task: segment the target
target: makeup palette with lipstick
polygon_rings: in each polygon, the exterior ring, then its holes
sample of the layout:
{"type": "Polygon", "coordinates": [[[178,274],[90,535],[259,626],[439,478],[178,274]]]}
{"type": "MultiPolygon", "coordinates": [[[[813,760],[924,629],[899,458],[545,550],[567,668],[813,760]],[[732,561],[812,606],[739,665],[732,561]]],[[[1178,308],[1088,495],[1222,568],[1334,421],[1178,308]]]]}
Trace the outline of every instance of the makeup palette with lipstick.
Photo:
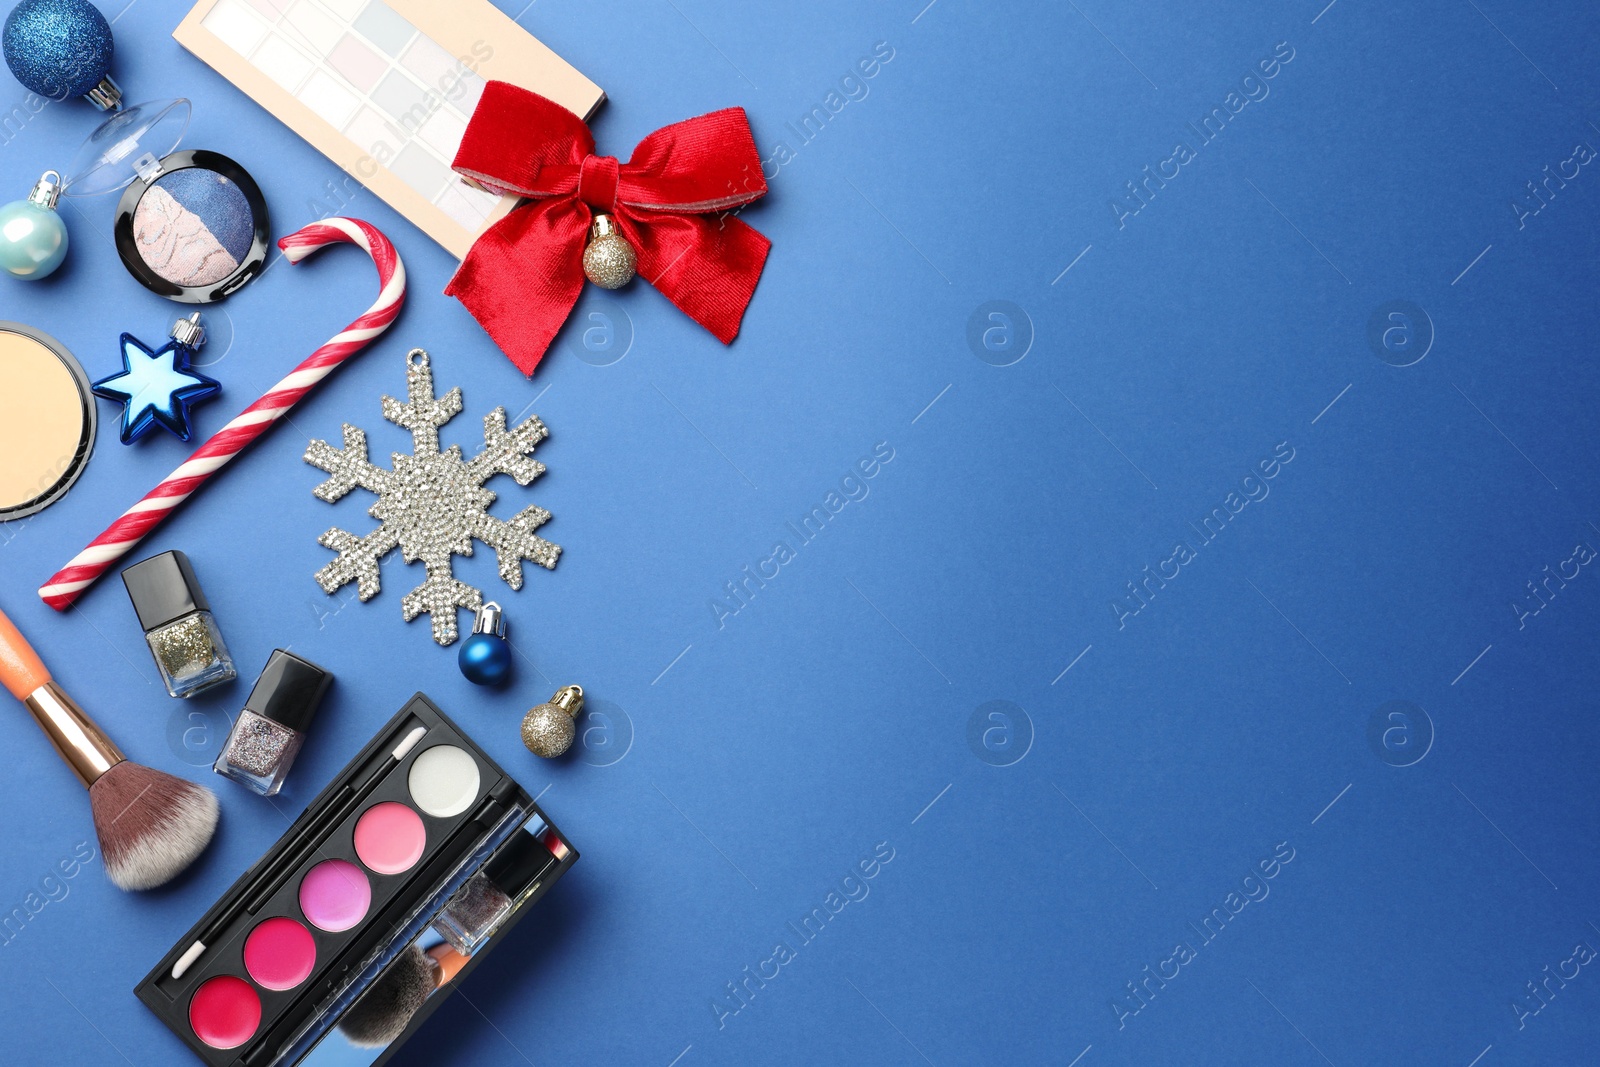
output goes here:
{"type": "Polygon", "coordinates": [[[241,878],[135,989],[138,997],[207,1064],[245,1067],[384,1062],[515,922],[577,860],[577,853],[536,806],[530,796],[420,692],[401,710],[312,803],[270,851],[241,878]]]}

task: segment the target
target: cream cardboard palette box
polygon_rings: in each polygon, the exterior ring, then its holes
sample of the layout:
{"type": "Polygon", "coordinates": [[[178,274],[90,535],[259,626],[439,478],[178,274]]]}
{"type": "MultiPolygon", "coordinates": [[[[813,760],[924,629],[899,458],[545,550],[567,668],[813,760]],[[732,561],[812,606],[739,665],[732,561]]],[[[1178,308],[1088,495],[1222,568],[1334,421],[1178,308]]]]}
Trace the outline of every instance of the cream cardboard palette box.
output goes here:
{"type": "Polygon", "coordinates": [[[482,229],[504,217],[517,200],[478,189],[449,168],[487,79],[504,80],[538,92],[583,118],[591,117],[606,98],[600,88],[485,0],[201,0],[173,33],[176,39],[446,248],[462,258],[482,229]]]}

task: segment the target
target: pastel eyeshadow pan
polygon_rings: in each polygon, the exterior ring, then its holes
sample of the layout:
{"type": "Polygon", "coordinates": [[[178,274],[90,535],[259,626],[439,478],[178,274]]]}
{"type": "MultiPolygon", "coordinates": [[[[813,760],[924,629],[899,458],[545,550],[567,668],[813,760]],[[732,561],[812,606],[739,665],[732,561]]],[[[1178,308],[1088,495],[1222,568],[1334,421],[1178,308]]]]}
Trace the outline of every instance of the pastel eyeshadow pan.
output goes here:
{"type": "Polygon", "coordinates": [[[382,802],[370,808],[358,819],[354,831],[354,848],[361,861],[370,869],[379,874],[400,874],[412,868],[421,857],[426,845],[426,831],[420,816],[408,806],[395,802],[382,802]]]}
{"type": "Polygon", "coordinates": [[[369,91],[387,71],[387,62],[367,45],[351,34],[346,34],[333,49],[328,58],[331,65],[353,85],[364,92],[369,91]]]}
{"type": "Polygon", "coordinates": [[[219,1049],[235,1048],[250,1040],[259,1026],[262,1014],[262,1005],[258,994],[242,979],[228,974],[209,979],[198,988],[190,1002],[189,1019],[196,1036],[207,1045],[219,1049]]]}
{"type": "Polygon", "coordinates": [[[396,56],[417,34],[416,27],[386,3],[373,0],[354,21],[354,28],[370,40],[389,56],[396,56]]]}
{"type": "Polygon", "coordinates": [[[266,919],[255,927],[247,937],[243,949],[243,958],[246,971],[257,984],[268,990],[281,991],[292,989],[308,978],[315,966],[316,950],[314,938],[308,929],[296,920],[281,916],[266,919]]]}
{"type": "Polygon", "coordinates": [[[161,175],[144,194],[134,212],[133,233],[141,258],[154,273],[175,285],[187,287],[211,286],[229,277],[249,255],[255,232],[254,212],[240,187],[226,176],[204,167],[189,167],[161,175]]]}
{"type": "Polygon", "coordinates": [[[314,866],[302,880],[298,894],[301,911],[312,925],[327,932],[341,932],[355,927],[366,915],[371,903],[371,884],[365,873],[348,861],[330,858],[314,866]]]}
{"type": "Polygon", "coordinates": [[[477,761],[468,753],[455,745],[438,745],[424,751],[415,759],[408,775],[408,787],[414,802],[425,814],[443,818],[452,817],[465,811],[477,798],[482,783],[477,761]]]}

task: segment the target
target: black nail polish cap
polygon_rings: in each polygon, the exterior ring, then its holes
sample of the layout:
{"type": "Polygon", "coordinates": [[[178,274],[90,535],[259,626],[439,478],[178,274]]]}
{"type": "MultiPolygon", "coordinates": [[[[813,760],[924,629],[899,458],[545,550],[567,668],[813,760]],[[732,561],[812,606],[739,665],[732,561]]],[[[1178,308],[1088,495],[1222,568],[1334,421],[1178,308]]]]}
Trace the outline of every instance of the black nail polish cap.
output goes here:
{"type": "Polygon", "coordinates": [[[542,840],[543,826],[539,834],[523,831],[515,834],[485,863],[484,872],[489,881],[514,900],[532,885],[556,860],[542,840]]]}
{"type": "Polygon", "coordinates": [[[281,649],[275,649],[258,677],[246,702],[245,709],[301,733],[306,731],[314,718],[323,697],[335,677],[332,673],[310,662],[281,649]]]}
{"type": "Polygon", "coordinates": [[[148,632],[196,611],[210,611],[210,606],[187,556],[181,551],[171,550],[141,561],[123,570],[121,576],[138,616],[142,629],[148,632]]]}

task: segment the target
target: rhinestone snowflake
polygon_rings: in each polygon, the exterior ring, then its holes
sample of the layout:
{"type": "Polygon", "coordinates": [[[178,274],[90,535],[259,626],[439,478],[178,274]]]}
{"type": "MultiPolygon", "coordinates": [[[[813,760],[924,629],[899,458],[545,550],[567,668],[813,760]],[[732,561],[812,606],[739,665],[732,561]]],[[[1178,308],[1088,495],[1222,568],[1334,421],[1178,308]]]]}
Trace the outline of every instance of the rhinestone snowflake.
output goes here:
{"type": "Polygon", "coordinates": [[[314,575],[321,588],[330,594],[351,581],[357,582],[359,599],[365,603],[380,591],[380,559],[398,546],[406,563],[424,561],[427,579],[402,598],[402,614],[408,622],[425,612],[431,616],[433,638],[439,645],[451,645],[457,637],[457,608],[476,610],[483,602],[481,591],[454,578],[451,556],[472,556],[474,539],[495,549],[500,577],[514,590],[522,588],[524,559],[553,570],[562,549],[532,532],[552,517],[543,507],[529,506],[506,522],[487,514],[497,495],[482,487],[492,475],[504,473],[524,487],[547,469],[530,455],[549,432],[541,420],[533,415],[508,432],[506,408],[498,407],[484,417],[485,449],[467,461],[459,445],[440,451],[438,429],[464,409],[460,387],[436,399],[428,354],[417,348],[407,355],[408,403],[382,397],[383,417],[413,434],[413,455],[392,454],[392,471],[369,462],[365,431],[344,423],[342,450],[320,440],[311,441],[303,459],[331,476],[313,490],[319,498],[332,504],[358,486],[379,496],[367,512],[381,524],[362,538],[335,526],[321,535],[318,542],[340,554],[314,575]]]}

